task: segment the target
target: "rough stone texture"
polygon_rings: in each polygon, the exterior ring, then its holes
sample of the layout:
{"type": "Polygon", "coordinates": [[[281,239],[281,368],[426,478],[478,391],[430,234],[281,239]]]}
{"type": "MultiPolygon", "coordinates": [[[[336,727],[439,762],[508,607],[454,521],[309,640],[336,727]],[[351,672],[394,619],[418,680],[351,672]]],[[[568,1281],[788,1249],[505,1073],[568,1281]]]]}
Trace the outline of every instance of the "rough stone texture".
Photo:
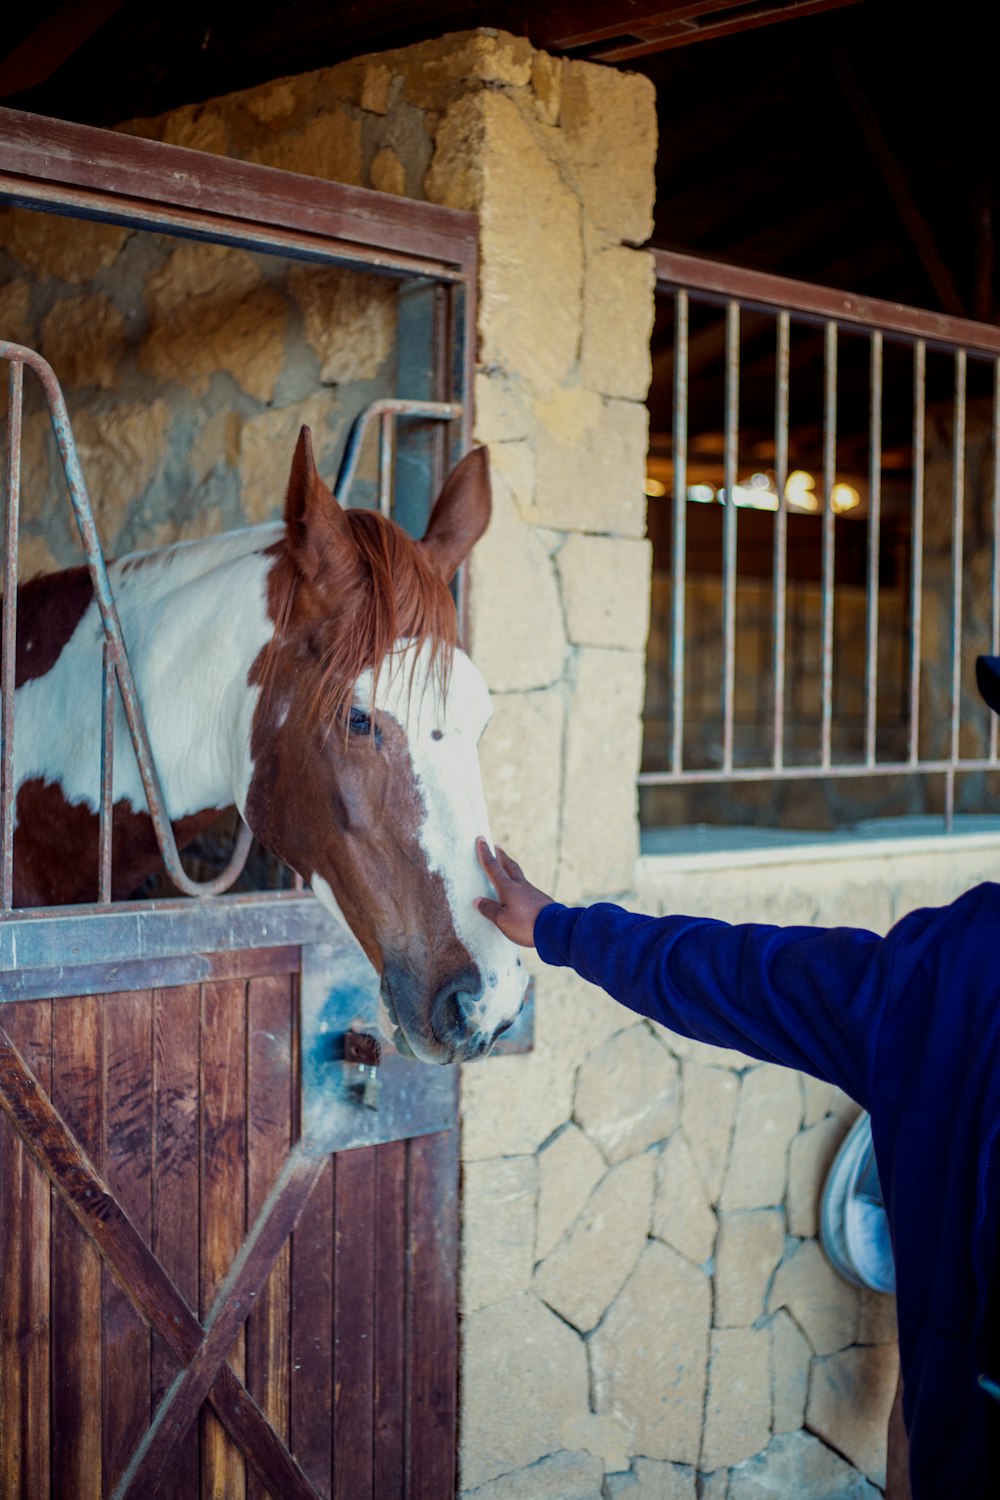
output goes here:
{"type": "Polygon", "coordinates": [[[120,403],[113,410],[98,415],[88,408],[77,413],[74,423],[77,451],[86,480],[100,536],[113,549],[131,508],[165,460],[170,413],[166,402],[158,399],[150,405],[120,403]]]}
{"type": "Polygon", "coordinates": [[[54,304],[41,324],[41,353],[51,364],[64,390],[87,385],[106,390],[114,390],[119,378],[119,368],[126,346],[122,316],[107,296],[98,293],[61,300],[54,304]]]}
{"type": "Polygon", "coordinates": [[[289,288],[301,309],[305,338],[320,360],[319,378],[324,384],[341,385],[375,378],[396,345],[397,286],[389,279],[378,279],[345,268],[295,265],[289,273],[289,288]]]}
{"type": "Polygon", "coordinates": [[[601,1459],[602,1469],[610,1472],[623,1471],[629,1467],[629,1434],[622,1424],[611,1416],[599,1416],[591,1412],[577,1416],[562,1429],[561,1440],[566,1447],[575,1450],[581,1449],[601,1459]]]}
{"type": "Polygon", "coordinates": [[[463,1492],[464,1500],[601,1500],[604,1467],[600,1460],[586,1452],[561,1451],[546,1457],[526,1469],[505,1475],[486,1484],[463,1492]]]}
{"type": "Polygon", "coordinates": [[[335,105],[317,114],[299,131],[271,139],[264,139],[246,152],[247,158],[268,166],[301,172],[306,175],[357,186],[363,185],[363,159],[360,121],[355,112],[335,105]]]}
{"type": "Polygon", "coordinates": [[[800,1077],[804,1095],[804,1108],[803,1125],[807,1127],[817,1124],[828,1115],[833,1115],[847,1121],[857,1112],[857,1105],[844,1094],[836,1086],[803,1074],[800,1077]]]}
{"type": "Polygon", "coordinates": [[[777,1497],[786,1497],[790,1500],[860,1500],[879,1500],[880,1492],[839,1456],[810,1434],[802,1432],[775,1437],[764,1452],[733,1470],[729,1482],[728,1500],[773,1500],[777,1497]]]}
{"type": "Polygon", "coordinates": [[[648,416],[645,407],[634,403],[601,399],[583,389],[566,391],[537,409],[538,424],[537,455],[537,491],[525,517],[533,524],[565,530],[641,538],[645,528],[644,455],[647,444],[648,416]]]}
{"type": "Polygon", "coordinates": [[[616,243],[622,241],[641,244],[652,234],[652,170],[656,149],[655,114],[649,109],[655,93],[651,84],[634,76],[570,60],[564,65],[560,122],[567,146],[566,155],[577,180],[590,222],[616,243]]]}
{"type": "Polygon", "coordinates": [[[722,1468],[711,1475],[699,1475],[701,1485],[698,1500],[727,1500],[728,1495],[729,1471],[722,1468]]]}
{"type": "Polygon", "coordinates": [[[81,285],[114,263],[131,231],[123,227],[82,219],[63,217],[33,210],[5,207],[0,209],[0,241],[34,280],[52,276],[73,285],[81,285]]]}
{"type": "Polygon", "coordinates": [[[599,1414],[614,1414],[632,1433],[633,1451],[648,1457],[695,1464],[700,1447],[707,1360],[710,1307],[709,1281],[700,1271],[662,1244],[653,1240],[604,1320],[589,1341],[595,1408],[599,1414]]]}
{"type": "Polygon", "coordinates": [[[825,1180],[834,1157],[848,1129],[842,1119],[831,1115],[800,1132],[792,1141],[789,1156],[789,1172],[786,1204],[789,1233],[797,1236],[814,1237],[818,1232],[819,1200],[825,1180]]]}
{"type": "MultiPolygon", "coordinates": [[[[31,290],[28,281],[16,278],[0,286],[0,337],[10,342],[26,344],[32,335],[32,325],[30,317],[31,290]]],[[[0,218],[0,227],[4,223],[0,218]]]]}
{"type": "Polygon", "coordinates": [[[310,428],[317,467],[330,483],[333,479],[330,463],[335,443],[335,434],[330,425],[335,413],[335,399],[330,392],[318,391],[304,400],[286,407],[264,410],[243,423],[240,435],[238,469],[243,509],[249,523],[253,524],[280,516],[287,491],[292,458],[300,429],[304,424],[310,428]]]}
{"type": "Polygon", "coordinates": [[[139,351],[140,368],[162,380],[176,380],[188,385],[195,395],[204,395],[215,372],[226,371],[249,395],[263,402],[271,402],[284,357],[287,308],[284,298],[267,284],[251,254],[220,245],[182,244],[147,281],[147,302],[150,318],[149,332],[139,351]]]}
{"type": "Polygon", "coordinates": [[[493,717],[480,745],[480,761],[493,838],[502,846],[516,849],[518,861],[542,889],[552,888],[557,873],[564,709],[562,697],[554,693],[535,692],[522,694],[496,694],[493,698],[493,717]]]}
{"type": "Polygon", "coordinates": [[[469,1313],[530,1289],[534,1252],[538,1164],[534,1156],[468,1163],[463,1174],[463,1196],[466,1218],[463,1248],[461,1285],[464,1313],[469,1313]]]}
{"type": "Polygon", "coordinates": [[[859,1293],[861,1306],[858,1343],[864,1345],[874,1344],[895,1343],[898,1337],[895,1296],[875,1292],[865,1288],[859,1293]]]}
{"type": "Polygon", "coordinates": [[[787,1311],[782,1308],[770,1322],[773,1411],[772,1425],[775,1433],[796,1432],[803,1426],[808,1391],[811,1350],[809,1344],[787,1311]]]}
{"type": "Polygon", "coordinates": [[[698,1500],[695,1472],[692,1468],[643,1458],[635,1459],[630,1474],[611,1474],[606,1482],[607,1493],[611,1500],[698,1500]]]}
{"type": "Polygon", "coordinates": [[[764,1309],[766,1290],[784,1249],[784,1219],[782,1213],[772,1210],[753,1210],[725,1213],[720,1216],[715,1269],[715,1311],[714,1322],[716,1327],[748,1327],[760,1317],[764,1309]]]}
{"type": "Polygon", "coordinates": [[[652,332],[654,269],[651,255],[615,247],[595,253],[588,261],[585,282],[580,374],[584,385],[604,395],[639,401],[644,400],[651,380],[650,340],[652,332]],[[636,308],[648,307],[647,318],[636,318],[636,308]]]}
{"type": "Polygon", "coordinates": [[[747,1073],[743,1079],[740,1100],[735,1123],[731,1153],[721,1199],[724,1208],[757,1207],[781,1204],[785,1196],[788,1168],[788,1148],[801,1123],[802,1099],[797,1079],[791,1071],[766,1064],[747,1073]]]}
{"type": "Polygon", "coordinates": [[[831,1269],[816,1241],[801,1241],[791,1249],[776,1273],[769,1298],[769,1311],[786,1306],[816,1354],[831,1354],[846,1347],[854,1341],[858,1324],[858,1294],[831,1269]]]}
{"type": "Polygon", "coordinates": [[[705,1188],[690,1148],[682,1132],[676,1131],[667,1143],[658,1160],[652,1233],[697,1265],[703,1266],[712,1255],[717,1229],[716,1217],[709,1204],[705,1188]]]}
{"type": "Polygon", "coordinates": [[[607,1169],[600,1152],[576,1125],[568,1124],[538,1155],[539,1183],[536,1252],[539,1259],[544,1259],[570,1229],[607,1169]]]}
{"type": "Polygon", "coordinates": [[[385,147],[377,153],[372,162],[370,170],[371,186],[377,191],[386,192],[401,196],[405,194],[406,186],[406,175],[404,165],[396,151],[391,147],[385,147]]]}
{"type": "Polygon", "coordinates": [[[627,1160],[607,1172],[569,1232],[535,1271],[534,1291],[568,1322],[585,1334],[594,1328],[631,1273],[646,1243],[649,1229],[655,1164],[649,1154],[627,1160]]]}
{"type": "Polygon", "coordinates": [[[814,1362],[811,1375],[807,1413],[808,1426],[841,1453],[878,1485],[885,1484],[887,1422],[895,1394],[899,1370],[898,1355],[895,1346],[883,1345],[869,1348],[852,1348],[814,1362]]]}
{"type": "Polygon", "coordinates": [[[643,665],[641,654],[582,648],[577,656],[568,724],[563,798],[567,813],[563,823],[561,868],[556,893],[561,900],[577,901],[588,896],[629,889],[633,876],[637,842],[635,817],[636,799],[635,781],[641,753],[641,723],[639,714],[643,665]],[[607,774],[609,766],[616,768],[614,777],[607,774]]]}
{"type": "Polygon", "coordinates": [[[574,1117],[611,1163],[621,1161],[668,1137],[677,1123],[679,1107],[679,1066],[656,1041],[645,1026],[638,1025],[616,1035],[590,1053],[579,1072],[574,1103],[574,1117]]]}
{"type": "Polygon", "coordinates": [[[569,640],[572,644],[608,647],[639,651],[644,648],[648,624],[648,605],[651,552],[649,542],[571,535],[556,557],[569,640]]]}
{"type": "Polygon", "coordinates": [[[684,1134],[711,1202],[718,1201],[729,1155],[735,1117],[740,1095],[740,1080],[732,1073],[686,1060],[682,1066],[682,1095],[681,1120],[684,1134]]]}
{"type": "Polygon", "coordinates": [[[703,1443],[699,1466],[708,1471],[738,1463],[760,1451],[769,1441],[771,1418],[771,1387],[769,1363],[769,1338],[767,1330],[741,1329],[714,1329],[711,1336],[711,1355],[703,1443]]]}
{"type": "Polygon", "coordinates": [[[589,1404],[586,1349],[575,1333],[530,1294],[487,1307],[467,1318],[463,1325],[463,1431],[460,1457],[463,1488],[472,1488],[536,1462],[552,1451],[554,1434],[589,1404]]]}

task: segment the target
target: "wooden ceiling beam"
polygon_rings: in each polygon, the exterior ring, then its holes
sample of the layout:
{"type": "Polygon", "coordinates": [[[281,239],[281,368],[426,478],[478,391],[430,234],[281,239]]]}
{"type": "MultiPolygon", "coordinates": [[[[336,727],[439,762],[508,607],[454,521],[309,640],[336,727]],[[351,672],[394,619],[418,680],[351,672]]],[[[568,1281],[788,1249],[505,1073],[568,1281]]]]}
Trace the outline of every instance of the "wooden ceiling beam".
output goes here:
{"type": "Polygon", "coordinates": [[[64,0],[51,14],[35,28],[0,61],[0,99],[22,93],[44,83],[56,73],[83,44],[121,8],[125,0],[64,0]]]}
{"type": "Polygon", "coordinates": [[[704,14],[701,7],[686,7],[688,14],[676,17],[664,25],[644,27],[633,33],[631,27],[620,35],[634,34],[635,38],[592,48],[587,52],[590,60],[618,63],[630,61],[659,52],[785,21],[857,4],[860,0],[760,0],[753,6],[730,2],[715,15],[704,14]],[[727,15],[729,8],[739,12],[735,15],[727,15]]]}

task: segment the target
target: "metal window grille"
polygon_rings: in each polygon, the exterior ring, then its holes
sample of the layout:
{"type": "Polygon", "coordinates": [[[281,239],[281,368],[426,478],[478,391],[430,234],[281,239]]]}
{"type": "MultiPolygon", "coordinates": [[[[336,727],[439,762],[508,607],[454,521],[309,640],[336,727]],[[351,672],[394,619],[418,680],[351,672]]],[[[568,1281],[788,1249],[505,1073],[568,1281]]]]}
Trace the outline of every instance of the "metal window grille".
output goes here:
{"type": "Polygon", "coordinates": [[[659,304],[668,324],[672,388],[671,432],[661,461],[668,483],[653,485],[669,562],[669,592],[651,626],[663,676],[650,676],[651,700],[659,696],[659,716],[648,705],[641,787],[916,775],[943,778],[942,812],[951,828],[959,773],[998,770],[997,721],[974,699],[973,655],[1000,650],[1000,330],[985,326],[670,253],[656,252],[659,304]],[[789,707],[796,685],[794,623],[790,618],[789,526],[796,526],[788,479],[806,469],[800,450],[805,430],[812,445],[816,614],[815,713],[805,738],[789,707]],[[756,691],[758,706],[752,731],[740,709],[741,540],[746,471],[765,465],[756,480],[769,491],[769,562],[757,627],[756,691]],[[716,620],[692,619],[689,523],[706,498],[715,505],[719,544],[716,620]],[[860,551],[859,523],[835,509],[846,411],[856,428],[862,384],[867,519],[860,551]],[[848,538],[857,557],[858,613],[863,589],[863,633],[850,664],[836,650],[838,617],[845,606],[838,568],[848,538]],[[886,484],[908,557],[897,595],[905,605],[889,620],[880,580],[887,558],[886,484]],[[715,638],[716,707],[708,724],[693,725],[695,692],[704,694],[705,661],[692,648],[692,624],[715,638]],[[691,482],[714,377],[717,408],[715,447],[721,483],[696,488],[691,482]],[[927,483],[928,415],[933,419],[939,461],[942,441],[950,447],[947,516],[936,491],[930,516],[927,483]],[[975,406],[981,439],[976,490],[971,499],[966,465],[970,400],[975,406]],[[889,412],[896,450],[910,453],[905,482],[888,465],[883,426],[889,412]],[[848,727],[838,711],[840,677],[852,672],[858,706],[848,727]],[[811,382],[817,409],[803,425],[796,385],[811,382]],[[928,520],[939,542],[933,568],[928,564],[928,520]],[[892,672],[885,667],[887,631],[895,631],[892,672]],[[760,423],[765,378],[768,430],[762,442],[760,423]],[[752,434],[745,413],[755,403],[758,418],[752,434]],[[965,545],[974,532],[975,559],[965,545]],[[928,691],[933,673],[941,691],[928,691]]]}

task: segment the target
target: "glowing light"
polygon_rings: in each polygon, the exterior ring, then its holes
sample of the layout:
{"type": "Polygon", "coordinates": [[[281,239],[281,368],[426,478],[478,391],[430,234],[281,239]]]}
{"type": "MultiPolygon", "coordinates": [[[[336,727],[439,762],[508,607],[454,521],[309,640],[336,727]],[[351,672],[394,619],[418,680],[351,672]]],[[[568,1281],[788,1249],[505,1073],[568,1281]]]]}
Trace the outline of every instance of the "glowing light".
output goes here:
{"type": "Polygon", "coordinates": [[[838,483],[833,486],[831,494],[831,505],[835,513],[842,513],[853,509],[859,506],[861,497],[857,489],[846,483],[838,483]]]}
{"type": "Polygon", "coordinates": [[[704,504],[711,503],[716,500],[716,492],[713,486],[706,484],[695,484],[687,487],[687,501],[704,504]]]}
{"type": "Polygon", "coordinates": [[[666,493],[666,485],[661,481],[651,476],[647,475],[644,487],[645,493],[648,497],[657,498],[664,496],[666,493]]]}
{"type": "Polygon", "coordinates": [[[785,502],[797,509],[813,512],[819,511],[820,506],[819,498],[815,492],[815,478],[808,471],[794,470],[788,476],[785,488],[785,502]]]}

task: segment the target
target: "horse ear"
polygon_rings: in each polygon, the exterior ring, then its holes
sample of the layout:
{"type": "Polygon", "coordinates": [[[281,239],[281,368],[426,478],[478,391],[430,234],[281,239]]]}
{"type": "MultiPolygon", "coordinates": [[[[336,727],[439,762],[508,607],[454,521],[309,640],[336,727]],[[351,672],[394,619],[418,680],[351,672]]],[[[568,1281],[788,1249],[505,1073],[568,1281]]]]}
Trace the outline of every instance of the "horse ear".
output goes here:
{"type": "Polygon", "coordinates": [[[488,450],[480,446],[467,454],[451,472],[435,504],[421,546],[425,548],[435,569],[448,583],[487,528],[491,512],[491,493],[488,450]]]}
{"type": "Polygon", "coordinates": [[[309,582],[318,583],[327,580],[342,583],[345,570],[352,570],[356,563],[356,554],[346,514],[330,489],[322,479],[315,466],[310,428],[302,426],[292,462],[285,507],[286,545],[299,570],[309,582]]]}

